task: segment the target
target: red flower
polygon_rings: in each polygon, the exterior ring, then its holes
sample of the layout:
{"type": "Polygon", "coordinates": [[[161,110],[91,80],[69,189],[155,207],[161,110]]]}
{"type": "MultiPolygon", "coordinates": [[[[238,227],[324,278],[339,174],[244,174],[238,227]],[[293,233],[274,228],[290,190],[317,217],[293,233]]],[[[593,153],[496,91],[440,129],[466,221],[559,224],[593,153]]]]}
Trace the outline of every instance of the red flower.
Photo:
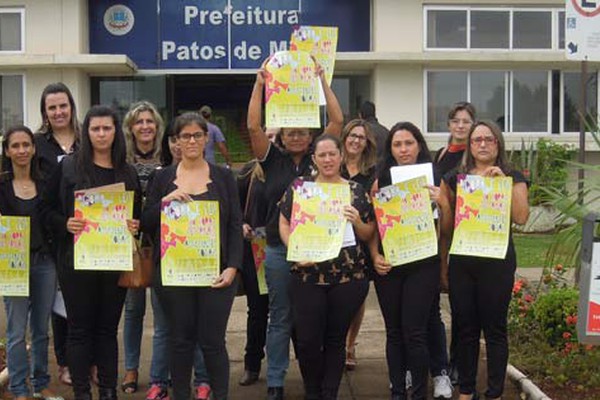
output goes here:
{"type": "Polygon", "coordinates": [[[558,264],[555,266],[555,270],[558,272],[561,272],[564,268],[562,264],[558,264]]]}
{"type": "Polygon", "coordinates": [[[570,315],[566,317],[566,321],[567,325],[575,325],[577,322],[577,315],[570,315]]]}
{"type": "Polygon", "coordinates": [[[523,280],[519,279],[520,280],[515,281],[512,292],[514,293],[512,294],[517,294],[521,291],[523,284],[523,280]]]}
{"type": "Polygon", "coordinates": [[[572,334],[570,332],[566,331],[562,334],[563,339],[568,340],[571,338],[572,334]]]}
{"type": "Polygon", "coordinates": [[[526,294],[524,297],[524,300],[529,303],[533,302],[534,301],[534,297],[530,294],[526,294]]]}

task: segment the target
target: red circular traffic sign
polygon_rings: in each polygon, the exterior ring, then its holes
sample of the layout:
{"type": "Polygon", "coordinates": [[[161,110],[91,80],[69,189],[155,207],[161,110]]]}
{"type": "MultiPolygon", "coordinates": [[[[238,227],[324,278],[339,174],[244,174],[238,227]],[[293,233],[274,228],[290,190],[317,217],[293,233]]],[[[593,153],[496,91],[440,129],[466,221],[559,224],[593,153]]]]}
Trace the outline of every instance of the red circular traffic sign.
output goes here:
{"type": "Polygon", "coordinates": [[[600,0],[571,0],[572,3],[576,11],[580,14],[586,17],[593,17],[600,14],[600,0]]]}

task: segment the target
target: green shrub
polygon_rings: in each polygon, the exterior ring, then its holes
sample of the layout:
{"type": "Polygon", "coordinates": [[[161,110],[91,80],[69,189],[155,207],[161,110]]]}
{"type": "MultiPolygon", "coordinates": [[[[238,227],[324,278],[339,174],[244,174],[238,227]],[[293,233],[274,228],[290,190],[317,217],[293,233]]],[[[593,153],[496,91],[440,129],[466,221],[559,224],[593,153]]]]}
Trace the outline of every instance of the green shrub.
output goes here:
{"type": "Polygon", "coordinates": [[[549,345],[556,348],[563,348],[566,343],[571,343],[576,337],[575,327],[579,294],[577,290],[573,288],[557,288],[539,296],[533,306],[533,314],[534,318],[539,325],[542,334],[549,345]]]}

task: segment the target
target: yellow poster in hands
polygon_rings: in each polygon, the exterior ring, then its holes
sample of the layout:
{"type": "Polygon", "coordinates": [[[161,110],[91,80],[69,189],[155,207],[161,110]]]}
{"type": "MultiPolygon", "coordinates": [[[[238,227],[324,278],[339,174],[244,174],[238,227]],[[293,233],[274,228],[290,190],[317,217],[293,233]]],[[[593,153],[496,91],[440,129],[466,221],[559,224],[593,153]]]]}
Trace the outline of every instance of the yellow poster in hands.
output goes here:
{"type": "Polygon", "coordinates": [[[18,296],[25,297],[29,296],[30,246],[30,221],[29,217],[4,216],[0,216],[0,296],[18,296]]]}
{"type": "Polygon", "coordinates": [[[265,67],[266,74],[265,81],[266,126],[282,128],[287,127],[298,127],[315,128],[320,126],[319,109],[319,92],[318,79],[315,74],[315,65],[309,53],[284,51],[275,53],[268,61],[265,67]]]}
{"type": "Polygon", "coordinates": [[[160,236],[161,244],[161,269],[162,285],[167,286],[190,286],[194,287],[211,286],[220,274],[220,246],[219,203],[215,201],[197,201],[187,202],[169,201],[162,203],[160,236]]]}
{"type": "Polygon", "coordinates": [[[290,225],[290,234],[287,252],[287,260],[297,262],[321,262],[337,258],[342,247],[347,220],[343,216],[343,207],[350,204],[350,187],[348,183],[336,184],[312,182],[297,180],[293,189],[293,201],[290,225]]]}
{"type": "Polygon", "coordinates": [[[374,209],[385,258],[392,266],[398,266],[434,256],[438,253],[437,238],[429,193],[426,187],[427,181],[425,175],[381,188],[375,195],[373,199],[374,209]]]}
{"type": "Polygon", "coordinates": [[[82,232],[74,237],[74,269],[79,270],[106,271],[133,271],[133,260],[132,256],[134,247],[133,242],[134,238],[128,230],[126,220],[133,218],[133,203],[134,193],[130,191],[99,191],[95,189],[75,191],[75,204],[74,217],[87,220],[82,232]]]}
{"type": "Polygon", "coordinates": [[[303,51],[308,53],[314,57],[324,70],[327,83],[331,85],[333,75],[335,66],[335,60],[338,37],[338,27],[308,26],[298,26],[292,33],[290,45],[290,50],[295,51],[303,51]]]}
{"type": "Polygon", "coordinates": [[[251,245],[258,283],[259,294],[263,295],[268,293],[265,274],[265,266],[266,254],[265,252],[267,244],[266,237],[266,231],[265,227],[258,227],[253,230],[254,234],[251,241],[251,245]]]}
{"type": "Polygon", "coordinates": [[[450,254],[502,259],[506,256],[511,225],[510,221],[512,192],[512,177],[483,177],[475,175],[463,175],[457,176],[457,187],[454,231],[450,254]]]}

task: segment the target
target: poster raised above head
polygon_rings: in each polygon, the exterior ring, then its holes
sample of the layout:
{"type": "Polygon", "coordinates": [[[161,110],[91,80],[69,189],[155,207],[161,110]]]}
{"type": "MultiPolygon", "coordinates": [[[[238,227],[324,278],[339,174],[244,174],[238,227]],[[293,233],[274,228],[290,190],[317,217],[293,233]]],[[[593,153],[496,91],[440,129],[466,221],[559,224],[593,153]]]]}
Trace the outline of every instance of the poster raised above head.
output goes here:
{"type": "Polygon", "coordinates": [[[0,216],[0,296],[29,296],[30,246],[30,217],[0,216]]]}
{"type": "Polygon", "coordinates": [[[327,82],[331,85],[335,66],[335,60],[338,37],[338,27],[299,26],[293,31],[291,39],[290,48],[293,51],[302,51],[310,53],[323,68],[327,82]]]}

